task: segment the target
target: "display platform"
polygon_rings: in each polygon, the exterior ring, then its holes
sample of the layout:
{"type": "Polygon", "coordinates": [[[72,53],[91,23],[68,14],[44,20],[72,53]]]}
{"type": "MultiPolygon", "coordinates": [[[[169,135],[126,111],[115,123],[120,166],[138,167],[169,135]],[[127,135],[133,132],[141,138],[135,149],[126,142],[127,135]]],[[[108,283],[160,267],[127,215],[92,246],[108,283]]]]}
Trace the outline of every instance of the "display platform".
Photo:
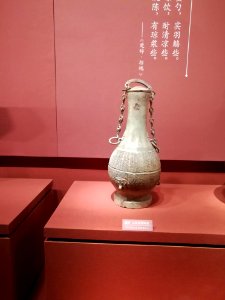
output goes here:
{"type": "Polygon", "coordinates": [[[0,178],[0,267],[0,299],[9,300],[27,299],[29,292],[41,270],[43,268],[44,260],[43,231],[43,227],[54,210],[56,206],[56,200],[52,188],[52,179],[33,179],[11,178],[0,178]]]}
{"type": "Polygon", "coordinates": [[[131,210],[119,207],[112,200],[114,188],[110,182],[74,182],[45,227],[46,283],[47,299],[76,299],[80,300],[93,299],[113,300],[118,299],[130,300],[143,299],[161,300],[166,299],[225,299],[225,191],[224,186],[208,185],[163,184],[154,188],[152,205],[148,208],[131,210]],[[144,231],[138,226],[132,231],[122,229],[123,220],[152,221],[153,225],[153,231],[144,231]]]}

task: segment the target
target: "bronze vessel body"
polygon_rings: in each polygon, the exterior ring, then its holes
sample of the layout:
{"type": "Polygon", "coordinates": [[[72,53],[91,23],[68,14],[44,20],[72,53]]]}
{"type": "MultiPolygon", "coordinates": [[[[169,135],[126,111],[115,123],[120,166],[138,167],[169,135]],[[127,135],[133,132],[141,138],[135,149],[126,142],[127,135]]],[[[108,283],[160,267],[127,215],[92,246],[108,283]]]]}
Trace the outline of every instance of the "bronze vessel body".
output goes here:
{"type": "Polygon", "coordinates": [[[158,153],[159,152],[154,134],[152,113],[153,114],[152,102],[155,94],[149,84],[142,80],[138,79],[131,79],[126,82],[123,97],[123,101],[121,107],[121,115],[119,120],[119,124],[117,128],[117,136],[110,139],[109,142],[118,145],[111,155],[108,166],[108,172],[110,179],[117,191],[113,194],[113,199],[116,204],[122,207],[129,208],[141,208],[148,207],[151,203],[152,200],[151,191],[155,185],[159,184],[160,178],[160,172],[161,168],[158,153]],[[122,138],[119,138],[119,134],[121,129],[121,124],[123,120],[123,112],[125,108],[125,102],[126,98],[128,103],[128,114],[126,127],[122,138]],[[152,139],[149,138],[147,127],[147,116],[149,110],[152,139]],[[132,87],[129,86],[133,83],[138,83],[142,85],[132,87]]]}

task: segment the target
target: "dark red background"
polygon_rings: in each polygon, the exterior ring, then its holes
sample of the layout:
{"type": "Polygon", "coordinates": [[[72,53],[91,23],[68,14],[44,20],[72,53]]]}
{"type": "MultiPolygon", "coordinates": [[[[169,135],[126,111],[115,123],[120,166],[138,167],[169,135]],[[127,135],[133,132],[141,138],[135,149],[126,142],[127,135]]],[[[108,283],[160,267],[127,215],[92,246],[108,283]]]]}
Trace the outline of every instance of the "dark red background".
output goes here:
{"type": "MultiPolygon", "coordinates": [[[[108,138],[115,134],[119,111],[121,91],[126,80],[138,76],[139,45],[141,22],[144,21],[144,37],[146,44],[144,80],[150,82],[157,94],[155,101],[155,123],[157,138],[161,149],[160,158],[166,160],[202,160],[219,161],[224,160],[225,138],[224,130],[225,122],[224,80],[225,76],[224,43],[225,30],[224,23],[225,2],[220,0],[215,3],[209,0],[193,0],[193,8],[189,60],[189,76],[185,79],[186,56],[190,5],[191,1],[183,0],[180,58],[178,62],[172,59],[165,61],[161,59],[153,61],[148,54],[148,48],[151,21],[156,18],[151,9],[151,2],[137,0],[123,1],[116,0],[108,1],[99,0],[93,1],[51,0],[30,0],[12,1],[2,0],[0,4],[0,33],[1,37],[0,58],[0,155],[79,157],[108,158],[114,148],[108,144],[108,138]]],[[[167,20],[164,15],[159,15],[159,21],[167,20]]],[[[175,21],[177,17],[171,14],[170,20],[175,21]]]]}

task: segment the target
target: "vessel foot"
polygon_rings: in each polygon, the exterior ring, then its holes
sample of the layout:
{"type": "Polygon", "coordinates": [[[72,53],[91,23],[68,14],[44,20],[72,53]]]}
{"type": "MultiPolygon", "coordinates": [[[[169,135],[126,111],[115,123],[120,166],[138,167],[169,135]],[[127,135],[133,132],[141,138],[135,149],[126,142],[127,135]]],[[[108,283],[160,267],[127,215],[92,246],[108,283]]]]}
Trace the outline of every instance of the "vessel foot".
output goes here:
{"type": "Polygon", "coordinates": [[[113,199],[116,204],[124,208],[136,209],[137,208],[144,208],[149,207],[152,201],[152,197],[150,194],[139,198],[129,198],[125,196],[120,195],[118,192],[115,192],[113,196],[113,199]]]}

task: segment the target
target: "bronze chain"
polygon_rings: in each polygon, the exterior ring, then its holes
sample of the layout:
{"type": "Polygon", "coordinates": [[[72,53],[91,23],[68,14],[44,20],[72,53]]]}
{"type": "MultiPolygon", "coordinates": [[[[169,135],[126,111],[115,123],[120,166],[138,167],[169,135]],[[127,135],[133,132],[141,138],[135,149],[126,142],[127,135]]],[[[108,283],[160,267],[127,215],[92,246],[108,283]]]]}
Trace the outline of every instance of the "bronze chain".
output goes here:
{"type": "Polygon", "coordinates": [[[120,108],[120,112],[121,112],[119,117],[118,124],[116,131],[116,136],[109,139],[109,143],[112,144],[119,144],[121,142],[122,138],[119,137],[119,135],[121,131],[122,127],[122,123],[124,118],[125,105],[125,101],[127,96],[127,92],[129,88],[125,88],[127,89],[123,90],[122,98],[122,102],[120,108]],[[116,140],[114,143],[113,140],[116,140]]]}
{"type": "Polygon", "coordinates": [[[150,122],[151,134],[152,138],[150,140],[151,143],[155,149],[158,154],[159,152],[159,148],[157,144],[157,141],[155,137],[154,121],[153,114],[154,111],[153,106],[153,101],[155,96],[155,92],[152,90],[151,90],[149,102],[150,103],[149,110],[150,117],[149,122],[150,122]]]}

